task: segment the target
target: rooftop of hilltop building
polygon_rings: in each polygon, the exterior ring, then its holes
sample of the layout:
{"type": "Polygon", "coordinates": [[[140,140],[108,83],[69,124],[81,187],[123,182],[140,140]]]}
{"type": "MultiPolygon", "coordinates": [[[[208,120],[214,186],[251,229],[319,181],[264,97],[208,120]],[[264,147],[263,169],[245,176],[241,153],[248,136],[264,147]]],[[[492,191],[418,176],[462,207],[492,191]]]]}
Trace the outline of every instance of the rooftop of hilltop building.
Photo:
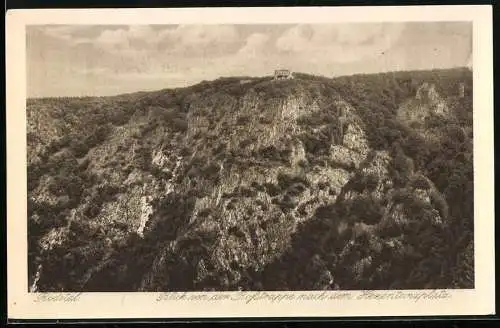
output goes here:
{"type": "Polygon", "coordinates": [[[275,80],[288,79],[292,79],[293,77],[293,75],[291,71],[287,69],[279,69],[274,71],[274,78],[275,80]]]}

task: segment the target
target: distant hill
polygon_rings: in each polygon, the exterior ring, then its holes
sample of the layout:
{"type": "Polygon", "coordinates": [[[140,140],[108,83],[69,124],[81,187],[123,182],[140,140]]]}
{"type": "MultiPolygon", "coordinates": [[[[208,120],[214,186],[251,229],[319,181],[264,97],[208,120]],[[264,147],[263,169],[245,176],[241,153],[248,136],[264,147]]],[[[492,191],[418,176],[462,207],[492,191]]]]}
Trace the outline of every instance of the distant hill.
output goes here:
{"type": "Polygon", "coordinates": [[[269,77],[258,78],[246,77],[222,78],[188,87],[108,97],[30,99],[27,104],[28,130],[28,201],[30,289],[44,291],[299,290],[303,289],[473,288],[473,229],[472,74],[466,69],[354,75],[332,79],[297,73],[292,80],[274,81],[269,77]],[[437,100],[446,115],[433,115],[437,100]],[[462,97],[458,92],[461,82],[465,90],[462,97]]]}

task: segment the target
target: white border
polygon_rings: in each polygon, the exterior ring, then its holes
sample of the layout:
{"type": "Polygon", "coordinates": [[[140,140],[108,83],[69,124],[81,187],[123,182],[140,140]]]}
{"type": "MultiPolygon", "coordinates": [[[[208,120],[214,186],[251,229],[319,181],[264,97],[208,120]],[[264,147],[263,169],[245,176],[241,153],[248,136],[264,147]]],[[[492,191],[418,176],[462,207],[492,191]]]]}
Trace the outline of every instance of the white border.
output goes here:
{"type": "MultiPolygon", "coordinates": [[[[8,303],[8,315],[9,319],[84,318],[162,318],[215,317],[382,316],[494,314],[494,257],[493,122],[493,78],[492,11],[490,6],[408,6],[397,7],[224,8],[160,9],[10,10],[6,17],[7,119],[7,159],[8,303]],[[168,301],[156,302],[158,293],[85,293],[78,296],[74,302],[37,302],[36,296],[28,293],[27,279],[26,138],[26,121],[25,101],[26,97],[25,26],[39,24],[201,24],[325,23],[340,22],[401,22],[405,21],[472,21],[474,30],[473,52],[474,84],[475,245],[476,288],[472,290],[448,290],[450,298],[438,300],[422,299],[418,301],[409,299],[385,300],[273,301],[269,300],[237,301],[168,301]]],[[[203,293],[207,295],[221,295],[224,293],[203,293]]],[[[239,298],[244,294],[230,294],[239,298]]],[[[352,292],[355,298],[361,292],[352,292]]],[[[291,295],[299,292],[285,293],[291,295]]]]}

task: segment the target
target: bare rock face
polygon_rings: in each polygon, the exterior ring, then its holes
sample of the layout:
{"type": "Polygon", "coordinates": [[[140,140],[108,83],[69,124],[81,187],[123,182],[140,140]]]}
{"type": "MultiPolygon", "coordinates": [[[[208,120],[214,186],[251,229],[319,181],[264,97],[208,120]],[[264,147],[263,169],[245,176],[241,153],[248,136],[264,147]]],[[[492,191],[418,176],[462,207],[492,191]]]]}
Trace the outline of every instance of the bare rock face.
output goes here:
{"type": "Polygon", "coordinates": [[[306,153],[303,144],[299,141],[295,141],[294,143],[293,141],[292,149],[290,157],[290,164],[293,168],[297,166],[302,162],[306,161],[306,153]]]}
{"type": "Polygon", "coordinates": [[[61,194],[56,190],[52,190],[51,186],[53,186],[55,182],[55,178],[48,176],[44,176],[41,178],[41,182],[38,187],[33,194],[35,195],[33,198],[34,201],[41,204],[47,204],[51,206],[58,206],[66,204],[69,202],[69,198],[67,195],[61,194]]]}
{"type": "Polygon", "coordinates": [[[314,185],[318,187],[319,191],[323,190],[328,195],[330,200],[334,199],[332,195],[338,195],[343,187],[349,180],[353,174],[341,168],[330,168],[328,169],[319,170],[316,172],[311,172],[307,173],[307,177],[310,182],[314,185]]]}
{"type": "Polygon", "coordinates": [[[160,150],[158,151],[154,151],[152,155],[153,156],[152,160],[152,164],[156,165],[157,166],[162,169],[166,169],[164,167],[167,162],[168,164],[168,156],[165,154],[160,150]]]}
{"type": "MultiPolygon", "coordinates": [[[[420,263],[419,251],[430,253],[406,236],[415,228],[430,234],[444,229],[448,225],[446,201],[428,178],[410,168],[402,181],[396,180],[391,152],[371,149],[372,135],[362,110],[353,107],[328,80],[311,81],[298,78],[277,83],[264,79],[224,79],[184,89],[147,93],[134,99],[128,117],[76,157],[66,145],[45,160],[40,145],[32,150],[31,163],[45,163],[65,169],[61,174],[42,170],[33,183],[30,199],[30,224],[37,235],[30,242],[36,250],[30,283],[32,290],[105,290],[162,291],[280,289],[300,288],[320,290],[371,286],[394,279],[381,276],[401,267],[402,260],[393,266],[386,259],[410,258],[420,263]],[[65,178],[75,173],[79,174],[73,181],[65,178]],[[52,283],[49,277],[62,277],[56,282],[52,283]]],[[[413,99],[402,105],[399,112],[401,119],[421,122],[431,113],[447,115],[446,102],[431,84],[423,84],[413,99]]],[[[40,115],[29,129],[40,129],[44,138],[55,139],[60,132],[40,125],[40,115]]],[[[113,105],[118,110],[127,102],[113,105]]]]}
{"type": "Polygon", "coordinates": [[[146,225],[149,219],[153,212],[153,207],[149,204],[148,200],[149,200],[147,196],[143,196],[142,198],[141,196],[141,209],[140,220],[140,224],[137,230],[137,233],[141,236],[143,236],[143,232],[146,225]]]}
{"type": "Polygon", "coordinates": [[[364,132],[362,128],[357,124],[348,124],[347,130],[344,132],[343,141],[343,145],[347,148],[357,152],[362,156],[366,156],[369,150],[368,143],[364,132]]]}
{"type": "Polygon", "coordinates": [[[351,168],[349,167],[358,168],[362,162],[366,159],[366,155],[360,153],[354,150],[338,145],[332,145],[330,152],[330,158],[336,163],[344,167],[351,168]]]}
{"type": "Polygon", "coordinates": [[[418,89],[414,98],[402,104],[398,110],[398,116],[401,120],[407,122],[410,126],[414,123],[423,123],[428,116],[433,115],[447,116],[450,112],[446,99],[444,98],[438,93],[434,84],[423,83],[418,89]]]}
{"type": "Polygon", "coordinates": [[[350,167],[359,168],[360,164],[366,159],[369,151],[368,143],[363,130],[359,125],[353,122],[349,124],[343,136],[343,141],[341,145],[332,144],[330,148],[330,157],[332,161],[339,164],[344,167],[350,167]]]}
{"type": "Polygon", "coordinates": [[[48,234],[43,237],[40,241],[40,246],[42,250],[46,251],[50,251],[57,247],[61,246],[68,242],[69,232],[68,226],[55,229],[51,229],[48,234]]]}
{"type": "MultiPolygon", "coordinates": [[[[298,226],[313,218],[318,208],[333,203],[352,174],[340,165],[308,167],[308,152],[301,141],[295,137],[303,129],[297,125],[298,118],[304,115],[313,115],[320,110],[321,101],[300,89],[292,96],[286,96],[280,100],[272,99],[263,103],[264,96],[252,91],[244,95],[239,103],[241,116],[249,118],[245,125],[238,126],[239,134],[230,134],[230,140],[226,145],[226,149],[238,149],[238,138],[247,133],[257,133],[257,137],[246,151],[258,151],[262,148],[280,145],[290,150],[280,163],[260,168],[261,161],[242,163],[244,169],[225,163],[219,171],[217,184],[203,195],[195,198],[192,212],[187,219],[188,225],[165,252],[155,258],[153,270],[145,276],[141,288],[146,291],[157,288],[160,278],[169,275],[170,266],[165,262],[168,257],[179,258],[179,254],[194,251],[194,236],[212,236],[203,242],[203,249],[192,263],[186,264],[193,272],[196,283],[210,291],[211,284],[233,288],[244,286],[247,272],[259,272],[285,252],[298,226]],[[258,112],[270,119],[264,121],[265,127],[258,122],[258,112]]],[[[367,157],[368,147],[366,138],[359,124],[354,122],[346,129],[344,145],[339,147],[338,161],[350,160],[346,153],[352,154],[351,159],[357,166],[367,157]]],[[[190,119],[194,130],[201,120],[196,121],[194,113],[190,119]]],[[[269,155],[278,159],[275,147],[269,155]]],[[[160,162],[160,155],[156,154],[154,162],[160,162]]],[[[220,120],[216,129],[224,129],[220,120]]],[[[324,281],[330,281],[328,274],[324,274],[324,281]]],[[[201,107],[199,103],[191,108],[201,107]]],[[[181,254],[180,262],[185,263],[181,254]]],[[[350,115],[355,115],[350,108],[350,115]]]]}
{"type": "Polygon", "coordinates": [[[376,175],[380,181],[389,179],[389,173],[388,168],[391,162],[391,157],[388,151],[374,151],[371,158],[361,169],[362,172],[367,175],[376,175]]]}
{"type": "Polygon", "coordinates": [[[440,97],[435,88],[435,85],[425,82],[418,88],[416,94],[415,99],[422,100],[427,99],[433,102],[439,101],[440,97]]]}

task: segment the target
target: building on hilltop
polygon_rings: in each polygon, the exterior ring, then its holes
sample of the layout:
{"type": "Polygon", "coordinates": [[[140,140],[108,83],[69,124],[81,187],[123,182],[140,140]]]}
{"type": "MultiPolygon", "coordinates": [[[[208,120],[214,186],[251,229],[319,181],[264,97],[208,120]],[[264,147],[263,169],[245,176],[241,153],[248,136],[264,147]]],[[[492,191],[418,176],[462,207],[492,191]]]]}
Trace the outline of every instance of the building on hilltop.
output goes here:
{"type": "Polygon", "coordinates": [[[279,70],[275,70],[274,75],[274,80],[280,80],[293,79],[293,75],[290,70],[285,69],[281,69],[279,70]]]}

